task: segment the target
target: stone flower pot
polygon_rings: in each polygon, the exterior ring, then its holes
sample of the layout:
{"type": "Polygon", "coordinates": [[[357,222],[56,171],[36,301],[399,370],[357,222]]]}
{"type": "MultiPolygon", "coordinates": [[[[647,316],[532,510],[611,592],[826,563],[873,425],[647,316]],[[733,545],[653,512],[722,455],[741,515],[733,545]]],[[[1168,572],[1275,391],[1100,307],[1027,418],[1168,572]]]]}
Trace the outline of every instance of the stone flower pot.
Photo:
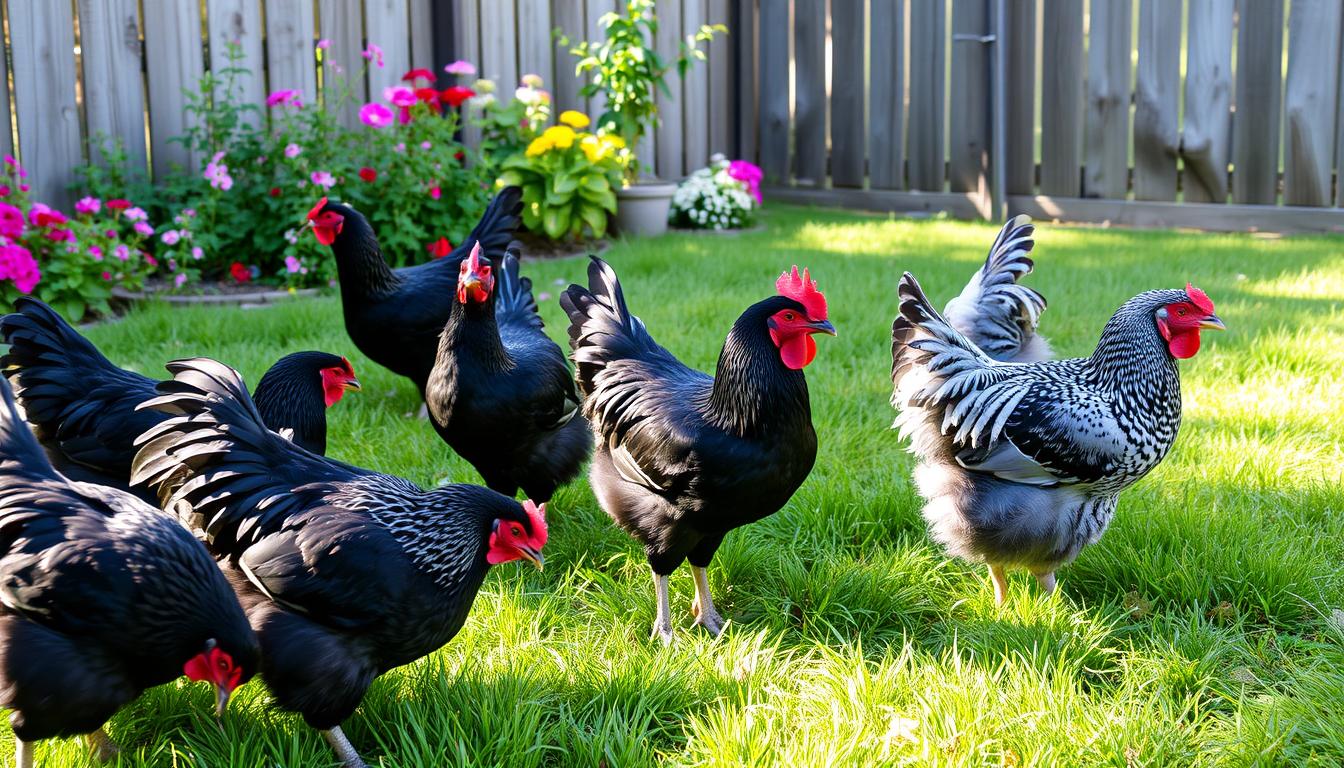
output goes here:
{"type": "Polygon", "coordinates": [[[656,236],[668,231],[668,220],[671,199],[677,188],[675,183],[656,180],[640,181],[631,186],[616,190],[617,202],[616,224],[619,234],[633,236],[656,236]]]}

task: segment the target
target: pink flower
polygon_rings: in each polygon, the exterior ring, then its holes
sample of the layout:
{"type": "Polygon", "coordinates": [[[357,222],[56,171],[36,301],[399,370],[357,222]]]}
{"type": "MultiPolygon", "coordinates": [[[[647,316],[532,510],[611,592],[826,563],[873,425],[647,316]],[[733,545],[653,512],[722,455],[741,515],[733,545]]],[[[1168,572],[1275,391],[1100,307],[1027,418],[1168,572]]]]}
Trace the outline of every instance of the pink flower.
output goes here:
{"type": "Polygon", "coordinates": [[[0,197],[6,197],[10,195],[11,191],[10,187],[7,185],[0,184],[0,197]]]}
{"type": "Polygon", "coordinates": [[[393,119],[393,113],[389,108],[379,103],[369,103],[361,107],[359,114],[362,122],[367,125],[376,128],[380,128],[389,125],[393,119]]]}
{"type": "Polygon", "coordinates": [[[394,146],[394,151],[400,153],[405,152],[406,146],[404,142],[400,142],[394,146]]]}
{"type": "Polygon", "coordinates": [[[17,244],[0,246],[0,279],[11,279],[20,292],[26,294],[31,292],[40,281],[41,275],[36,261],[29,250],[17,244]]]}
{"type": "Polygon", "coordinates": [[[109,229],[105,230],[104,234],[107,238],[114,239],[118,236],[117,230],[109,229]]]}
{"type": "Polygon", "coordinates": [[[437,185],[433,185],[429,190],[429,194],[432,199],[436,200],[440,199],[441,195],[441,188],[437,185]]]}
{"type": "Polygon", "coordinates": [[[328,49],[331,45],[331,40],[323,38],[318,41],[315,48],[322,50],[328,49]]]}
{"type": "Polygon", "coordinates": [[[389,86],[383,90],[383,96],[386,101],[394,105],[402,107],[408,107],[414,105],[418,100],[413,89],[403,86],[389,86]]]}
{"type": "Polygon", "coordinates": [[[203,249],[198,246],[191,248],[191,255],[194,260],[200,260],[203,256],[203,249]]]}
{"type": "Polygon", "coordinates": [[[128,245],[120,244],[114,249],[114,254],[120,261],[127,261],[130,253],[128,245]]]}
{"type": "Polygon", "coordinates": [[[747,187],[749,192],[756,201],[758,205],[762,203],[762,198],[760,190],[760,183],[763,178],[763,172],[759,167],[747,161],[741,160],[736,160],[729,163],[727,170],[729,176],[744,183],[747,187]]]}
{"type": "Polygon", "coordinates": [[[99,199],[87,196],[78,201],[75,205],[76,212],[80,214],[97,214],[100,210],[102,205],[99,199]]]}
{"type": "Polygon", "coordinates": [[[22,211],[17,207],[7,203],[0,203],[0,236],[16,240],[22,233],[25,227],[25,221],[22,211]]]}
{"type": "Polygon", "coordinates": [[[105,281],[111,281],[112,277],[111,273],[107,271],[101,272],[101,278],[105,281]]]}
{"type": "Polygon", "coordinates": [[[188,276],[184,273],[178,273],[174,278],[174,288],[181,288],[183,284],[187,283],[188,276]]]}
{"type": "Polygon", "coordinates": [[[161,235],[161,241],[165,244],[171,246],[177,244],[181,238],[180,233],[176,230],[168,230],[161,235]]]}
{"type": "Polygon", "coordinates": [[[228,171],[228,166],[222,162],[225,153],[220,151],[215,154],[207,165],[204,172],[203,177],[210,182],[212,187],[227,192],[233,185],[233,181],[228,171]]]}
{"type": "Polygon", "coordinates": [[[103,250],[98,245],[91,245],[88,249],[88,251],[95,261],[101,261],[103,257],[103,250]]]}
{"type": "Polygon", "coordinates": [[[432,143],[429,141],[422,141],[420,145],[421,150],[429,151],[432,147],[432,143]]]}
{"type": "Polygon", "coordinates": [[[477,71],[473,64],[464,60],[457,60],[445,66],[443,71],[453,75],[462,75],[466,76],[475,75],[477,71]]]}
{"type": "Polygon", "coordinates": [[[182,214],[188,218],[192,218],[196,216],[197,212],[192,208],[186,208],[182,210],[182,214]]]}
{"type": "Polygon", "coordinates": [[[328,189],[335,185],[335,178],[328,172],[324,170],[311,173],[310,178],[313,184],[328,189]]]}
{"type": "Polygon", "coordinates": [[[147,220],[147,213],[142,209],[138,207],[132,207],[125,210],[125,216],[128,221],[137,222],[147,220]]]}
{"type": "Polygon", "coordinates": [[[152,267],[157,267],[158,263],[156,259],[151,255],[147,252],[141,251],[140,253],[148,265],[152,267]]]}
{"type": "Polygon", "coordinates": [[[46,238],[54,242],[62,242],[66,241],[73,242],[77,239],[72,231],[67,229],[53,229],[46,234],[46,238]]]}
{"type": "Polygon", "coordinates": [[[272,92],[266,99],[266,103],[267,107],[279,105],[284,106],[302,107],[302,95],[300,91],[295,89],[283,89],[272,92]]]}
{"type": "Polygon", "coordinates": [[[154,229],[146,222],[140,221],[135,223],[135,231],[139,234],[146,237],[153,235],[154,229]]]}
{"type": "Polygon", "coordinates": [[[298,156],[303,151],[301,147],[295,143],[289,143],[284,149],[285,156],[292,159],[298,156]]]}
{"type": "Polygon", "coordinates": [[[364,59],[374,62],[378,68],[384,67],[383,50],[377,44],[370,42],[361,54],[364,59]]]}
{"type": "Polygon", "coordinates": [[[284,260],[287,272],[293,274],[298,273],[302,266],[300,260],[291,255],[286,257],[284,260]]]}
{"type": "Polygon", "coordinates": [[[22,182],[19,186],[20,191],[25,193],[31,190],[30,185],[22,182]]]}
{"type": "Polygon", "coordinates": [[[40,227],[57,226],[67,222],[67,218],[60,212],[40,202],[36,202],[32,204],[29,215],[29,219],[34,226],[40,227]]]}

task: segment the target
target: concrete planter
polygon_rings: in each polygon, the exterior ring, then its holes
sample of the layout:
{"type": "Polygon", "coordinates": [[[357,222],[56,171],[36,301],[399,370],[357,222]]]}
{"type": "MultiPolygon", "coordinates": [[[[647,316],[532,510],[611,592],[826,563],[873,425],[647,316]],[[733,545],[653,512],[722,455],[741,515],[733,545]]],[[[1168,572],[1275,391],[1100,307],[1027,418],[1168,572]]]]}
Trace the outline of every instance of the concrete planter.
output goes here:
{"type": "Polygon", "coordinates": [[[634,236],[657,236],[667,232],[671,198],[677,189],[676,184],[662,181],[639,182],[632,186],[617,190],[617,207],[616,222],[618,232],[623,235],[634,236]]]}

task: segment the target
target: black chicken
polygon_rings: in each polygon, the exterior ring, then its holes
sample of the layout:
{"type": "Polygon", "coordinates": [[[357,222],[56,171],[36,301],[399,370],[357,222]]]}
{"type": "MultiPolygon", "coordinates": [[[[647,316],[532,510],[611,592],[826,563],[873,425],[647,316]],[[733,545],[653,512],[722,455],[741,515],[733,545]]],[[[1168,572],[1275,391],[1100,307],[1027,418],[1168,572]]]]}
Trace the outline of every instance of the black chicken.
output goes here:
{"type": "Polygon", "coordinates": [[[548,501],[557,487],[576,477],[593,444],[587,420],[578,415],[579,396],[561,348],[545,334],[528,278],[520,277],[518,256],[512,249],[505,255],[498,281],[478,244],[461,264],[455,301],[439,342],[438,357],[424,394],[430,417],[442,439],[476,468],[491,489],[512,497],[520,487],[530,499],[548,501]]]}
{"type": "MultiPolygon", "coordinates": [[[[11,347],[0,361],[34,430],[56,467],[69,478],[144,493],[127,485],[137,437],[166,417],[152,411],[136,410],[139,404],[155,396],[155,380],[117,367],[46,304],[32,298],[19,298],[15,313],[0,318],[0,338],[11,347]]],[[[298,352],[282,358],[261,378],[254,396],[267,425],[314,452],[324,453],[326,444],[326,408],[340,400],[345,391],[360,389],[348,359],[321,352],[298,352]]]]}
{"type": "Polygon", "coordinates": [[[222,714],[232,690],[252,677],[259,664],[259,644],[230,585],[205,549],[177,521],[126,493],[106,487],[68,481],[54,470],[17,410],[8,382],[0,382],[0,653],[0,705],[8,709],[16,741],[16,766],[32,768],[34,741],[83,733],[103,760],[117,752],[102,727],[112,714],[147,688],[169,682],[180,675],[214,684],[217,690],[217,714],[222,714]]]}
{"type": "Polygon", "coordinates": [[[446,257],[415,266],[391,269],[384,258],[376,235],[365,217],[348,206],[322,198],[308,213],[308,223],[320,243],[331,246],[338,267],[343,311],[347,331],[357,348],[372,360],[415,382],[422,394],[434,364],[439,336],[450,314],[457,285],[459,265],[476,243],[480,243],[488,257],[501,258],[521,223],[521,190],[509,186],[497,194],[468,238],[446,257]]]}
{"type": "Polygon", "coordinates": [[[168,365],[176,378],[159,386],[162,394],[147,406],[173,416],[142,437],[132,481],[158,487],[165,508],[177,511],[188,525],[205,530],[207,546],[231,578],[264,651],[261,674],[282,709],[300,713],[309,725],[321,730],[347,767],[364,765],[338,726],[355,711],[371,682],[388,669],[414,661],[446,644],[461,629],[489,566],[523,558],[540,566],[547,533],[543,508],[472,485],[449,485],[425,492],[406,480],[350,466],[308,452],[266,429],[237,372],[210,359],[193,359],[168,365]]]}
{"type": "Polygon", "coordinates": [[[697,622],[716,635],[723,625],[710,597],[706,568],[727,532],[779,511],[809,474],[816,456],[817,444],[803,369],[816,356],[814,333],[836,333],[828,319],[826,301],[806,272],[784,273],[777,282],[778,295],[752,305],[735,321],[720,355],[715,378],[687,367],[652,339],[639,318],[629,313],[618,279],[609,265],[594,256],[588,271],[589,289],[572,284],[560,300],[571,321],[569,331],[584,408],[598,438],[590,479],[600,504],[619,525],[643,543],[655,579],[657,610],[654,634],[668,644],[672,638],[667,578],[685,559],[690,561],[697,594],[692,610],[697,622]]]}

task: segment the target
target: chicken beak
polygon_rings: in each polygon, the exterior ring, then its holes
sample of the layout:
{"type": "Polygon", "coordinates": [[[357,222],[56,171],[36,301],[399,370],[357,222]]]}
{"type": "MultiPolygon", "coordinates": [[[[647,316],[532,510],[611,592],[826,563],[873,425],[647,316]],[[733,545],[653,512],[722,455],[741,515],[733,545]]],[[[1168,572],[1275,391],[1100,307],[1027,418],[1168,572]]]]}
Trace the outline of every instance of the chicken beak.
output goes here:
{"type": "Polygon", "coordinates": [[[540,572],[544,570],[544,558],[541,552],[525,545],[517,548],[522,557],[532,562],[540,572]]]}
{"type": "Polygon", "coordinates": [[[1222,320],[1215,315],[1211,314],[1200,321],[1199,326],[1201,329],[1226,330],[1226,327],[1222,320]]]}
{"type": "Polygon", "coordinates": [[[820,321],[807,323],[807,327],[818,333],[824,333],[833,336],[837,336],[837,332],[833,325],[827,320],[820,321]]]}
{"type": "Polygon", "coordinates": [[[362,388],[360,382],[354,377],[347,379],[342,383],[342,390],[359,392],[362,388]]]}
{"type": "Polygon", "coordinates": [[[221,686],[216,686],[217,699],[215,713],[217,720],[221,719],[227,708],[231,693],[230,691],[221,686]]]}

